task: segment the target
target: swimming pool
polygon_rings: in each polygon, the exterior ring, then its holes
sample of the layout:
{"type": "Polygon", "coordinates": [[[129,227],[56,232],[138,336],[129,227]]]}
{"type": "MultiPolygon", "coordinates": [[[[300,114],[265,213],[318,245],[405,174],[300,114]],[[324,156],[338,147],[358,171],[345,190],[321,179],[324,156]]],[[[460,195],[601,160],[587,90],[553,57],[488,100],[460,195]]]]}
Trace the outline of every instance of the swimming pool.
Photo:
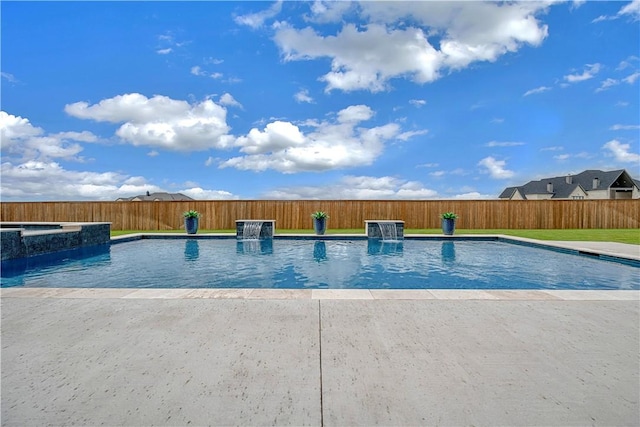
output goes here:
{"type": "Polygon", "coordinates": [[[398,242],[385,242],[369,239],[338,240],[294,239],[272,239],[257,241],[237,241],[233,239],[147,239],[96,247],[90,250],[34,260],[24,259],[19,263],[2,263],[1,287],[163,288],[278,288],[301,289],[610,289],[640,289],[638,263],[621,263],[501,241],[429,240],[406,239],[398,242]]]}

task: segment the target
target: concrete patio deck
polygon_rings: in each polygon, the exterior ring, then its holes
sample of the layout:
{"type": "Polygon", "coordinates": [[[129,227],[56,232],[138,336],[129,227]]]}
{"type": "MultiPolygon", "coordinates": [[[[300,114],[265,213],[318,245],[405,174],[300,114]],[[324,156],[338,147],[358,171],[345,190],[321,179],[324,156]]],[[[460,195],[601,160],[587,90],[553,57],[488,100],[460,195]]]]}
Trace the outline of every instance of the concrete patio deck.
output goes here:
{"type": "Polygon", "coordinates": [[[227,294],[209,298],[200,290],[188,296],[141,289],[128,294],[122,290],[52,290],[2,290],[2,425],[332,425],[375,425],[398,426],[421,425],[616,425],[640,425],[640,308],[637,291],[582,292],[576,291],[469,293],[422,294],[425,299],[416,299],[416,291],[402,297],[396,292],[369,299],[344,299],[334,294],[298,295],[271,294],[272,299],[227,294]]]}

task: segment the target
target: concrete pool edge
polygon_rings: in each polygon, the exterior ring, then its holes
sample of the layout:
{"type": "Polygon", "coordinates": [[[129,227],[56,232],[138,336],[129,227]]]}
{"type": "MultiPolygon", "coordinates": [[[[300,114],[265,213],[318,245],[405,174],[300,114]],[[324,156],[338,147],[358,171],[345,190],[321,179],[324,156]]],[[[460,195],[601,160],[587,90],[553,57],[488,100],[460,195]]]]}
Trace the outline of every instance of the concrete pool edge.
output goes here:
{"type": "Polygon", "coordinates": [[[261,288],[175,289],[96,288],[95,288],[0,288],[0,298],[46,298],[79,299],[91,298],[104,299],[241,299],[254,300],[428,300],[486,300],[495,301],[499,300],[542,301],[640,301],[640,290],[477,290],[460,290],[444,289],[410,290],[360,289],[265,289],[261,288]]]}

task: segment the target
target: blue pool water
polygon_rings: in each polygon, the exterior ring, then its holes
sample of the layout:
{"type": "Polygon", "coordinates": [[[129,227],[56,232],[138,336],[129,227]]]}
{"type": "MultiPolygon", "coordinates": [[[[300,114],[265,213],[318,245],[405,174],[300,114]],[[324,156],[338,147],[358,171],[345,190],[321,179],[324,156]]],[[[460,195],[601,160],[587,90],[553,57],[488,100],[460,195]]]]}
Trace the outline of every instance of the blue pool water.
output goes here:
{"type": "Polygon", "coordinates": [[[448,289],[640,289],[639,266],[497,241],[441,241],[408,240],[392,243],[369,240],[342,240],[280,239],[244,242],[233,239],[146,239],[137,241],[97,247],[79,254],[68,253],[62,259],[46,258],[17,263],[3,263],[1,287],[50,287],[151,288],[291,288],[448,289]]]}

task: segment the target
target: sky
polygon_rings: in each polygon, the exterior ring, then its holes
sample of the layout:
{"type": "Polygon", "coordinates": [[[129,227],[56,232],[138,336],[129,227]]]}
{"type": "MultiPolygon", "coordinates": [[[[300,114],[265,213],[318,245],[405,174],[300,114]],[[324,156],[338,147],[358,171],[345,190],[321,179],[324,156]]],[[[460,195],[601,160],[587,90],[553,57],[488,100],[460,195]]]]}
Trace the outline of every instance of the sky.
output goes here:
{"type": "Polygon", "coordinates": [[[378,2],[314,1],[257,2],[243,1],[157,2],[1,2],[0,197],[3,201],[110,200],[158,191],[180,192],[196,199],[496,199],[505,187],[524,184],[530,180],[578,173],[586,169],[625,169],[640,179],[640,0],[627,1],[453,2],[421,1],[378,2]]]}

